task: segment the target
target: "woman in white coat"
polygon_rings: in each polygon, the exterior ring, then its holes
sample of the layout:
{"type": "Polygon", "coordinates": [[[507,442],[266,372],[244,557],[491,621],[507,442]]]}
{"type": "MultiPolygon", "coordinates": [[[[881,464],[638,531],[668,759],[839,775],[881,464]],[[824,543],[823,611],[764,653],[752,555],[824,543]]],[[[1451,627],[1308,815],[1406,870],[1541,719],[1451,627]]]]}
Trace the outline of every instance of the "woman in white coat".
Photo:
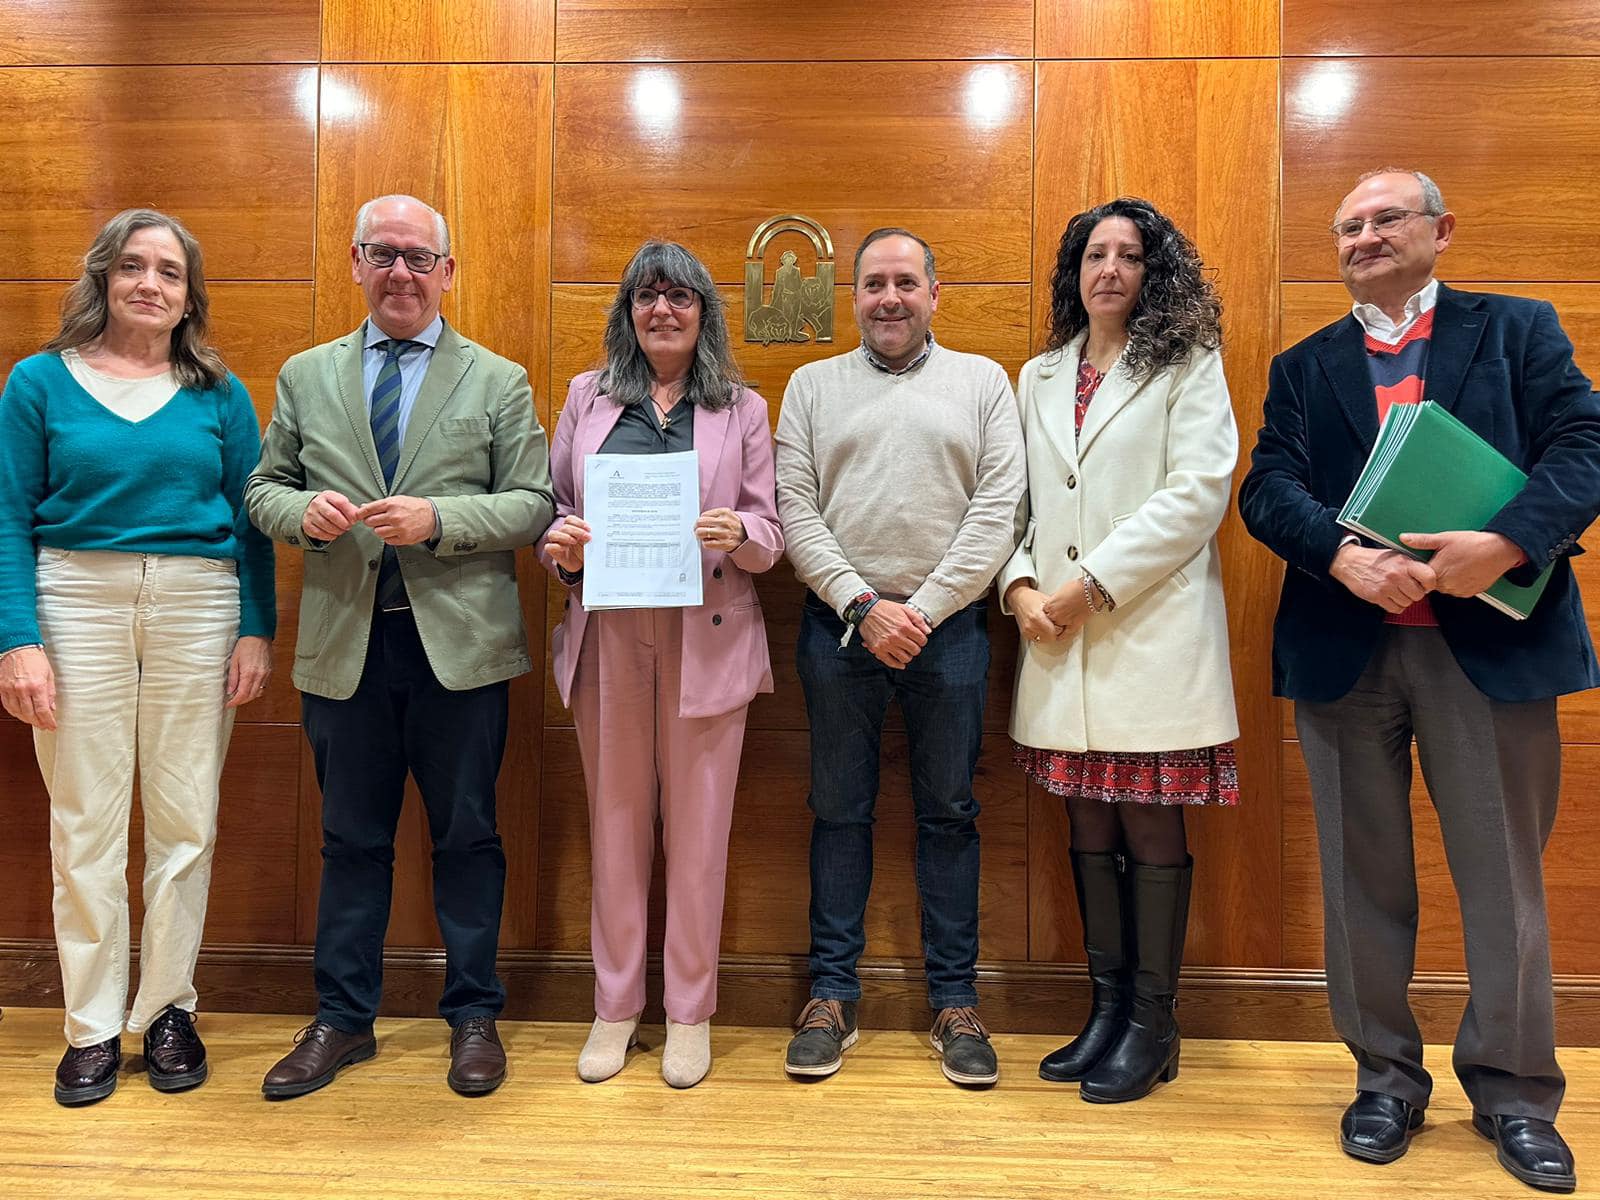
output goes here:
{"type": "Polygon", "coordinates": [[[1062,237],[1053,279],[1049,348],[1024,366],[1018,387],[1027,443],[1030,515],[1025,538],[1001,575],[1003,604],[1023,633],[1011,728],[1017,761],[1035,782],[1066,800],[1071,828],[1071,860],[1093,990],[1092,1012],[1078,1037],[1040,1063],[1043,1079],[1077,1082],[1086,1101],[1136,1100],[1178,1071],[1179,1036],[1173,1012],[1193,864],[1185,842],[1184,805],[1237,803],[1236,721],[1216,533],[1228,504],[1238,438],[1220,359],[1220,307],[1193,246],[1171,221],[1145,201],[1124,197],[1073,217],[1062,237]]]}

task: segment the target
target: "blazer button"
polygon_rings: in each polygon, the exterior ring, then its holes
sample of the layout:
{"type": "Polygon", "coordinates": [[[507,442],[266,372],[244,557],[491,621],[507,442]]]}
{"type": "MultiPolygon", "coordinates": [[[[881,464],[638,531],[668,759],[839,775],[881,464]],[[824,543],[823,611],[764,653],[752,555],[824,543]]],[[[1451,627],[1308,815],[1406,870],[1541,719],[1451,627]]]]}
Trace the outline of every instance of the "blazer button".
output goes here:
{"type": "Polygon", "coordinates": [[[289,535],[286,539],[288,544],[297,546],[300,545],[300,539],[295,535],[289,535]]]}
{"type": "Polygon", "coordinates": [[[372,559],[367,563],[369,570],[376,570],[379,565],[379,559],[372,559]]]}
{"type": "Polygon", "coordinates": [[[712,618],[712,624],[719,627],[722,623],[722,616],[719,614],[714,614],[712,618]]]}
{"type": "Polygon", "coordinates": [[[1077,547],[1069,544],[1067,551],[1067,558],[1072,561],[1076,561],[1080,555],[1077,547]]]}
{"type": "Polygon", "coordinates": [[[712,575],[714,579],[719,579],[723,578],[723,572],[721,566],[714,568],[712,575]]]}
{"type": "Polygon", "coordinates": [[[1075,489],[1077,483],[1076,476],[1070,473],[1066,481],[1066,485],[1069,490],[1075,489]]]}

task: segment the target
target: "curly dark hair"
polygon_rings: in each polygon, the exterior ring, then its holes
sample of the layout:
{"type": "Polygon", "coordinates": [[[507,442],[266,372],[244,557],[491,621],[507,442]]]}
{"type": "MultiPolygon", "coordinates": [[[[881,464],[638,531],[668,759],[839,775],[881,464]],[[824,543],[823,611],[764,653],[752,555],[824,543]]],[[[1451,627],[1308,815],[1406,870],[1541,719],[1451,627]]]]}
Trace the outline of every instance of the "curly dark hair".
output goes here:
{"type": "Polygon", "coordinates": [[[1088,316],[1080,294],[1080,268],[1092,230],[1105,218],[1124,217],[1137,227],[1145,249],[1145,274],[1140,291],[1128,319],[1129,342],[1122,361],[1134,379],[1143,379],[1168,366],[1184,362],[1196,348],[1217,349],[1221,347],[1221,305],[1194,244],[1150,202],[1136,197],[1121,197],[1073,216],[1062,235],[1051,283],[1050,330],[1046,350],[1059,350],[1088,326],[1088,316]]]}

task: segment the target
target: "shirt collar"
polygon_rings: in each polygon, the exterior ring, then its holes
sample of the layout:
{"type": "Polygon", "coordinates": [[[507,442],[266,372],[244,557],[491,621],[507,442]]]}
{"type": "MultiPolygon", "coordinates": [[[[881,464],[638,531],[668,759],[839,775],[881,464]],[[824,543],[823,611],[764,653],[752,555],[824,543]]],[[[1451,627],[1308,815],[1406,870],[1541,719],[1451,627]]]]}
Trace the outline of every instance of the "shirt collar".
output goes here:
{"type": "Polygon", "coordinates": [[[863,341],[860,347],[862,353],[868,363],[875,369],[883,373],[896,376],[908,373],[918,368],[928,359],[936,343],[932,332],[930,329],[926,335],[924,349],[914,360],[898,370],[890,367],[877,357],[863,341]]]}
{"type": "Polygon", "coordinates": [[[1391,342],[1396,341],[1406,332],[1419,316],[1435,307],[1439,285],[1436,279],[1431,278],[1422,288],[1406,301],[1400,322],[1392,321],[1386,313],[1376,305],[1357,302],[1352,305],[1352,314],[1367,334],[1381,341],[1391,342]]]}
{"type": "MultiPolygon", "coordinates": [[[[433,321],[413,338],[407,340],[423,344],[431,349],[435,348],[442,333],[444,323],[441,315],[436,315],[433,321]]],[[[365,322],[364,349],[371,349],[379,343],[391,339],[389,334],[383,331],[370,315],[365,322]]]]}

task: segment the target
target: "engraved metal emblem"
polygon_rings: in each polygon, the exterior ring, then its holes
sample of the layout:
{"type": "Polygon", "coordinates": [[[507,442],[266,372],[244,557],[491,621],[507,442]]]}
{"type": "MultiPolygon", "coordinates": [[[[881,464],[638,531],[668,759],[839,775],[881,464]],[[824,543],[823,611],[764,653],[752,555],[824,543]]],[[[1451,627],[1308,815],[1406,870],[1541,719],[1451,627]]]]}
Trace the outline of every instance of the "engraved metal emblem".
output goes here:
{"type": "Polygon", "coordinates": [[[748,245],[745,266],[745,342],[750,343],[802,343],[812,340],[804,328],[809,325],[817,343],[832,342],[835,280],[834,252],[830,235],[822,225],[802,215],[790,214],[767,219],[756,228],[748,245]],[[773,240],[783,233],[800,232],[810,241],[815,254],[815,275],[803,276],[795,250],[783,249],[773,280],[770,297],[766,295],[765,256],[773,240]]]}

